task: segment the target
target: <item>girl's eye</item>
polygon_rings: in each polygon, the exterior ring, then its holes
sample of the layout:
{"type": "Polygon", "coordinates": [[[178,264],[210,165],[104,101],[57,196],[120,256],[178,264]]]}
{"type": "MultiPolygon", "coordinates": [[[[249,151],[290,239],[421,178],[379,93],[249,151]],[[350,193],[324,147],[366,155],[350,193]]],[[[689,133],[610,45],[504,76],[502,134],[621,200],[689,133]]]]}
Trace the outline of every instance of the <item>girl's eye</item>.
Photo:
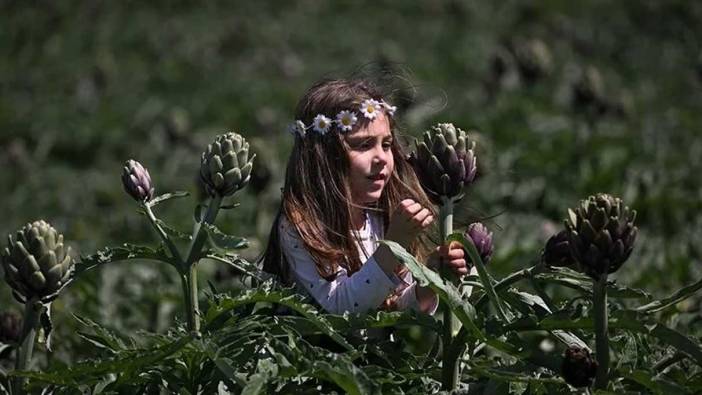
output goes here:
{"type": "Polygon", "coordinates": [[[383,143],[383,149],[386,150],[386,151],[391,149],[392,143],[390,142],[387,142],[383,143]]]}

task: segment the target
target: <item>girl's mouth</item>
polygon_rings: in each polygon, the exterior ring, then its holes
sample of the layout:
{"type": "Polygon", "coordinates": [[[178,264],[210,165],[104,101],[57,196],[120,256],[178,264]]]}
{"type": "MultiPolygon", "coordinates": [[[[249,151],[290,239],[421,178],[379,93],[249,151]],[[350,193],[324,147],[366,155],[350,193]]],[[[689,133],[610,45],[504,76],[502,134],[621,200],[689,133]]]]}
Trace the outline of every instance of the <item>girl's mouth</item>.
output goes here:
{"type": "Polygon", "coordinates": [[[379,173],[379,174],[368,176],[368,178],[374,181],[385,180],[386,176],[384,173],[379,173]]]}

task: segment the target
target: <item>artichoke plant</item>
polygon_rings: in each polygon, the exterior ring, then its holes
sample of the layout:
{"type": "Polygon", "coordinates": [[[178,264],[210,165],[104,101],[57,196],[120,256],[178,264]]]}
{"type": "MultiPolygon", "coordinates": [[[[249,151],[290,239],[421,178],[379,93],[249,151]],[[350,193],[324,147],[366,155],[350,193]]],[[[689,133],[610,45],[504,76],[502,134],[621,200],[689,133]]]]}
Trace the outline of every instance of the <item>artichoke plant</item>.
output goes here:
{"type": "Polygon", "coordinates": [[[493,234],[481,223],[477,222],[469,225],[465,233],[465,237],[470,237],[477,249],[484,264],[488,264],[493,252],[493,243],[492,238],[493,234]]]}
{"type": "Polygon", "coordinates": [[[578,262],[580,270],[596,280],[618,270],[631,254],[638,230],[633,224],[636,216],[636,211],[624,205],[621,199],[613,197],[608,194],[598,194],[581,201],[579,206],[573,210],[569,209],[569,218],[565,223],[568,234],[568,242],[572,256],[578,262]]]}
{"type": "Polygon", "coordinates": [[[131,159],[125,162],[122,175],[122,181],[125,191],[137,201],[142,202],[151,200],[154,196],[154,190],[148,170],[142,166],[139,162],[131,159]]]}
{"type": "Polygon", "coordinates": [[[458,200],[462,197],[463,188],[471,184],[475,177],[477,171],[475,150],[475,142],[468,139],[467,133],[450,123],[440,123],[424,133],[422,142],[415,140],[416,152],[412,152],[408,160],[412,165],[423,187],[432,201],[437,204],[442,204],[442,198],[446,198],[458,200]]]}
{"type": "Polygon", "coordinates": [[[542,252],[542,260],[544,264],[550,267],[567,267],[571,266],[575,263],[572,257],[568,240],[569,240],[569,232],[564,229],[549,238],[542,252]]]}
{"type": "Polygon", "coordinates": [[[216,137],[215,141],[209,145],[201,157],[200,176],[205,185],[208,192],[212,197],[216,195],[223,197],[231,195],[246,185],[250,178],[253,162],[255,155],[249,156],[249,144],[240,134],[230,132],[216,137]]]}
{"type": "Polygon", "coordinates": [[[565,352],[564,358],[561,367],[561,374],[566,382],[576,388],[589,387],[592,383],[595,376],[598,364],[591,356],[589,350],[575,346],[570,346],[565,352]]]}
{"type": "Polygon", "coordinates": [[[64,246],[63,235],[59,234],[53,227],[43,220],[39,220],[25,226],[17,232],[16,237],[9,236],[9,246],[2,251],[1,258],[6,280],[14,292],[15,297],[24,302],[34,299],[44,302],[48,302],[54,299],[58,293],[67,283],[71,277],[74,266],[74,262],[70,255],[70,247],[64,246]]]}

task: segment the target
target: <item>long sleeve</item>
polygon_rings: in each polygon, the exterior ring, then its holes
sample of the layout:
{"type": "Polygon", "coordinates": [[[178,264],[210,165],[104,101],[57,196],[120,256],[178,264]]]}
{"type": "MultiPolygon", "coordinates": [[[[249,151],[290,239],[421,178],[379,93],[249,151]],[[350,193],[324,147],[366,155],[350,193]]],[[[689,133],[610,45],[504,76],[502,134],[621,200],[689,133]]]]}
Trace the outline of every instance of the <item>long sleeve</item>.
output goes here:
{"type": "Polygon", "coordinates": [[[377,309],[383,302],[402,282],[396,275],[392,278],[386,275],[372,256],[365,262],[359,271],[349,277],[345,268],[339,267],[336,278],[331,281],[327,281],[318,274],[314,261],[302,242],[297,232],[284,218],[280,225],[281,244],[292,273],[298,286],[306,290],[321,306],[325,310],[331,313],[338,314],[346,312],[366,312],[377,309]]]}
{"type": "MultiPolygon", "coordinates": [[[[410,272],[406,272],[402,279],[404,285],[397,300],[397,309],[401,310],[412,309],[410,310],[420,311],[419,304],[416,295],[416,291],[417,283],[410,272]]],[[[434,294],[431,309],[425,313],[432,315],[437,311],[439,302],[438,297],[434,294]]]]}

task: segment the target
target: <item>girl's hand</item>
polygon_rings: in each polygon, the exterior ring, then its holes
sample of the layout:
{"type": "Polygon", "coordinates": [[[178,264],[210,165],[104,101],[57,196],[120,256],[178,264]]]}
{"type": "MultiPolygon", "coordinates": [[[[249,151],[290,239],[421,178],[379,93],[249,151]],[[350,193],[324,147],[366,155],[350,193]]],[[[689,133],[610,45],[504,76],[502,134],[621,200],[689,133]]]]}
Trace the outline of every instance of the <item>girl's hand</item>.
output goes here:
{"type": "Polygon", "coordinates": [[[430,210],[411,199],[404,199],[392,214],[390,220],[389,226],[385,236],[386,239],[394,241],[407,248],[416,237],[433,222],[433,217],[430,210]]]}
{"type": "Polygon", "coordinates": [[[438,269],[442,264],[450,269],[459,277],[463,275],[468,274],[470,270],[465,259],[465,252],[459,242],[453,241],[448,245],[442,245],[437,247],[428,257],[428,266],[434,269],[438,269]]]}

